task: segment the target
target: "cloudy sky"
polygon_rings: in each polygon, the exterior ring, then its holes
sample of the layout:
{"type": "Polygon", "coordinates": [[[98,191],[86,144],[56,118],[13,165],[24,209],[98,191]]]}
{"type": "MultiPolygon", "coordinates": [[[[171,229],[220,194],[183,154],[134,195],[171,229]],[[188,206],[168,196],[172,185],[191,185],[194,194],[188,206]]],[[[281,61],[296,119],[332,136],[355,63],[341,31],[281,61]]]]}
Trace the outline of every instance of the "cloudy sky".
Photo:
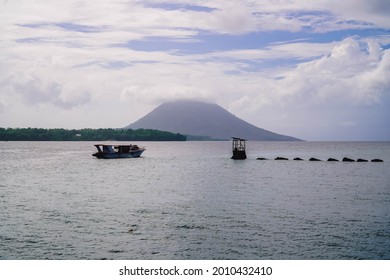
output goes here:
{"type": "Polygon", "coordinates": [[[0,127],[55,127],[74,128],[123,127],[135,121],[163,102],[178,99],[194,99],[217,103],[239,117],[262,128],[308,140],[390,140],[390,0],[384,0],[200,0],[19,0],[0,0],[0,127]]]}

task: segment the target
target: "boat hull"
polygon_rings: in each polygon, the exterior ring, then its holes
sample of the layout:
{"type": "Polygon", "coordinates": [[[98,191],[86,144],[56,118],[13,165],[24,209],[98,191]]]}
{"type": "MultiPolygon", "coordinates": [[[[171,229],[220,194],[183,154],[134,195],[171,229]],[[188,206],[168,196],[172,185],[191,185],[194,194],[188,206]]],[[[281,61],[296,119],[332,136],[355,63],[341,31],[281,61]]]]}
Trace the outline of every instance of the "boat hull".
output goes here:
{"type": "Polygon", "coordinates": [[[133,151],[126,153],[110,153],[98,152],[93,154],[94,157],[101,159],[108,159],[127,158],[136,158],[141,156],[144,151],[145,150],[136,150],[138,151],[133,151]]]}

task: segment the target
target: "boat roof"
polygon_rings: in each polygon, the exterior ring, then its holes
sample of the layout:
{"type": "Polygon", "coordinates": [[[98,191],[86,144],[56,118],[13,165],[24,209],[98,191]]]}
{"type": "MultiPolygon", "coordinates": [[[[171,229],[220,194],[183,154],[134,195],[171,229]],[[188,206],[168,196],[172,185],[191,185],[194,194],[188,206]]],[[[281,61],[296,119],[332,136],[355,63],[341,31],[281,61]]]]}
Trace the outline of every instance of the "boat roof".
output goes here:
{"type": "Polygon", "coordinates": [[[234,140],[247,141],[247,139],[244,139],[236,137],[232,137],[233,139],[234,140]]]}
{"type": "Polygon", "coordinates": [[[123,147],[127,147],[134,146],[137,144],[94,144],[94,146],[108,146],[123,147]]]}

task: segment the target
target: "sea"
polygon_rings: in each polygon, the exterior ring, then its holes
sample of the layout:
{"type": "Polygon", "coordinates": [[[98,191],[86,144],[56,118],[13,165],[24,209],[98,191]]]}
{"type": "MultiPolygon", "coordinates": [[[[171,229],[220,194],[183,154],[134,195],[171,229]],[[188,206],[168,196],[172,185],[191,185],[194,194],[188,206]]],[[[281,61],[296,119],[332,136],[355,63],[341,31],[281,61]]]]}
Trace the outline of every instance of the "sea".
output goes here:
{"type": "Polygon", "coordinates": [[[246,141],[247,160],[232,160],[231,141],[211,142],[134,142],[147,148],[141,158],[104,160],[92,157],[94,142],[0,142],[0,259],[5,260],[166,260],[240,260],[244,259],[295,260],[352,260],[356,259],[377,260],[390,259],[390,142],[264,142],[246,141]],[[342,157],[372,159],[379,158],[385,162],[327,162],[328,158],[342,159],[342,157]],[[285,157],[290,160],[278,161],[275,157],[285,157]],[[308,161],[312,156],[323,161],[308,161]],[[259,156],[270,160],[256,160],[259,156]],[[304,161],[293,161],[298,156],[304,161]]]}

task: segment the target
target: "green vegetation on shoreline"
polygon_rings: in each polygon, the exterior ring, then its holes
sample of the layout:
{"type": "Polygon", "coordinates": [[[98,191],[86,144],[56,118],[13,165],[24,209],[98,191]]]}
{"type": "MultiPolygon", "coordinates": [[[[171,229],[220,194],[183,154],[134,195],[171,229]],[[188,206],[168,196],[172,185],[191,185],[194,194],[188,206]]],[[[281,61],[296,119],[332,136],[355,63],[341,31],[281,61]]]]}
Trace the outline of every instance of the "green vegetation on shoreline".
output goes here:
{"type": "Polygon", "coordinates": [[[113,129],[109,128],[89,129],[90,128],[82,129],[73,129],[69,130],[60,128],[53,129],[35,128],[0,128],[0,141],[104,141],[108,140],[119,141],[186,141],[186,136],[169,132],[150,129],[139,129],[135,130],[129,129],[113,129]]]}

